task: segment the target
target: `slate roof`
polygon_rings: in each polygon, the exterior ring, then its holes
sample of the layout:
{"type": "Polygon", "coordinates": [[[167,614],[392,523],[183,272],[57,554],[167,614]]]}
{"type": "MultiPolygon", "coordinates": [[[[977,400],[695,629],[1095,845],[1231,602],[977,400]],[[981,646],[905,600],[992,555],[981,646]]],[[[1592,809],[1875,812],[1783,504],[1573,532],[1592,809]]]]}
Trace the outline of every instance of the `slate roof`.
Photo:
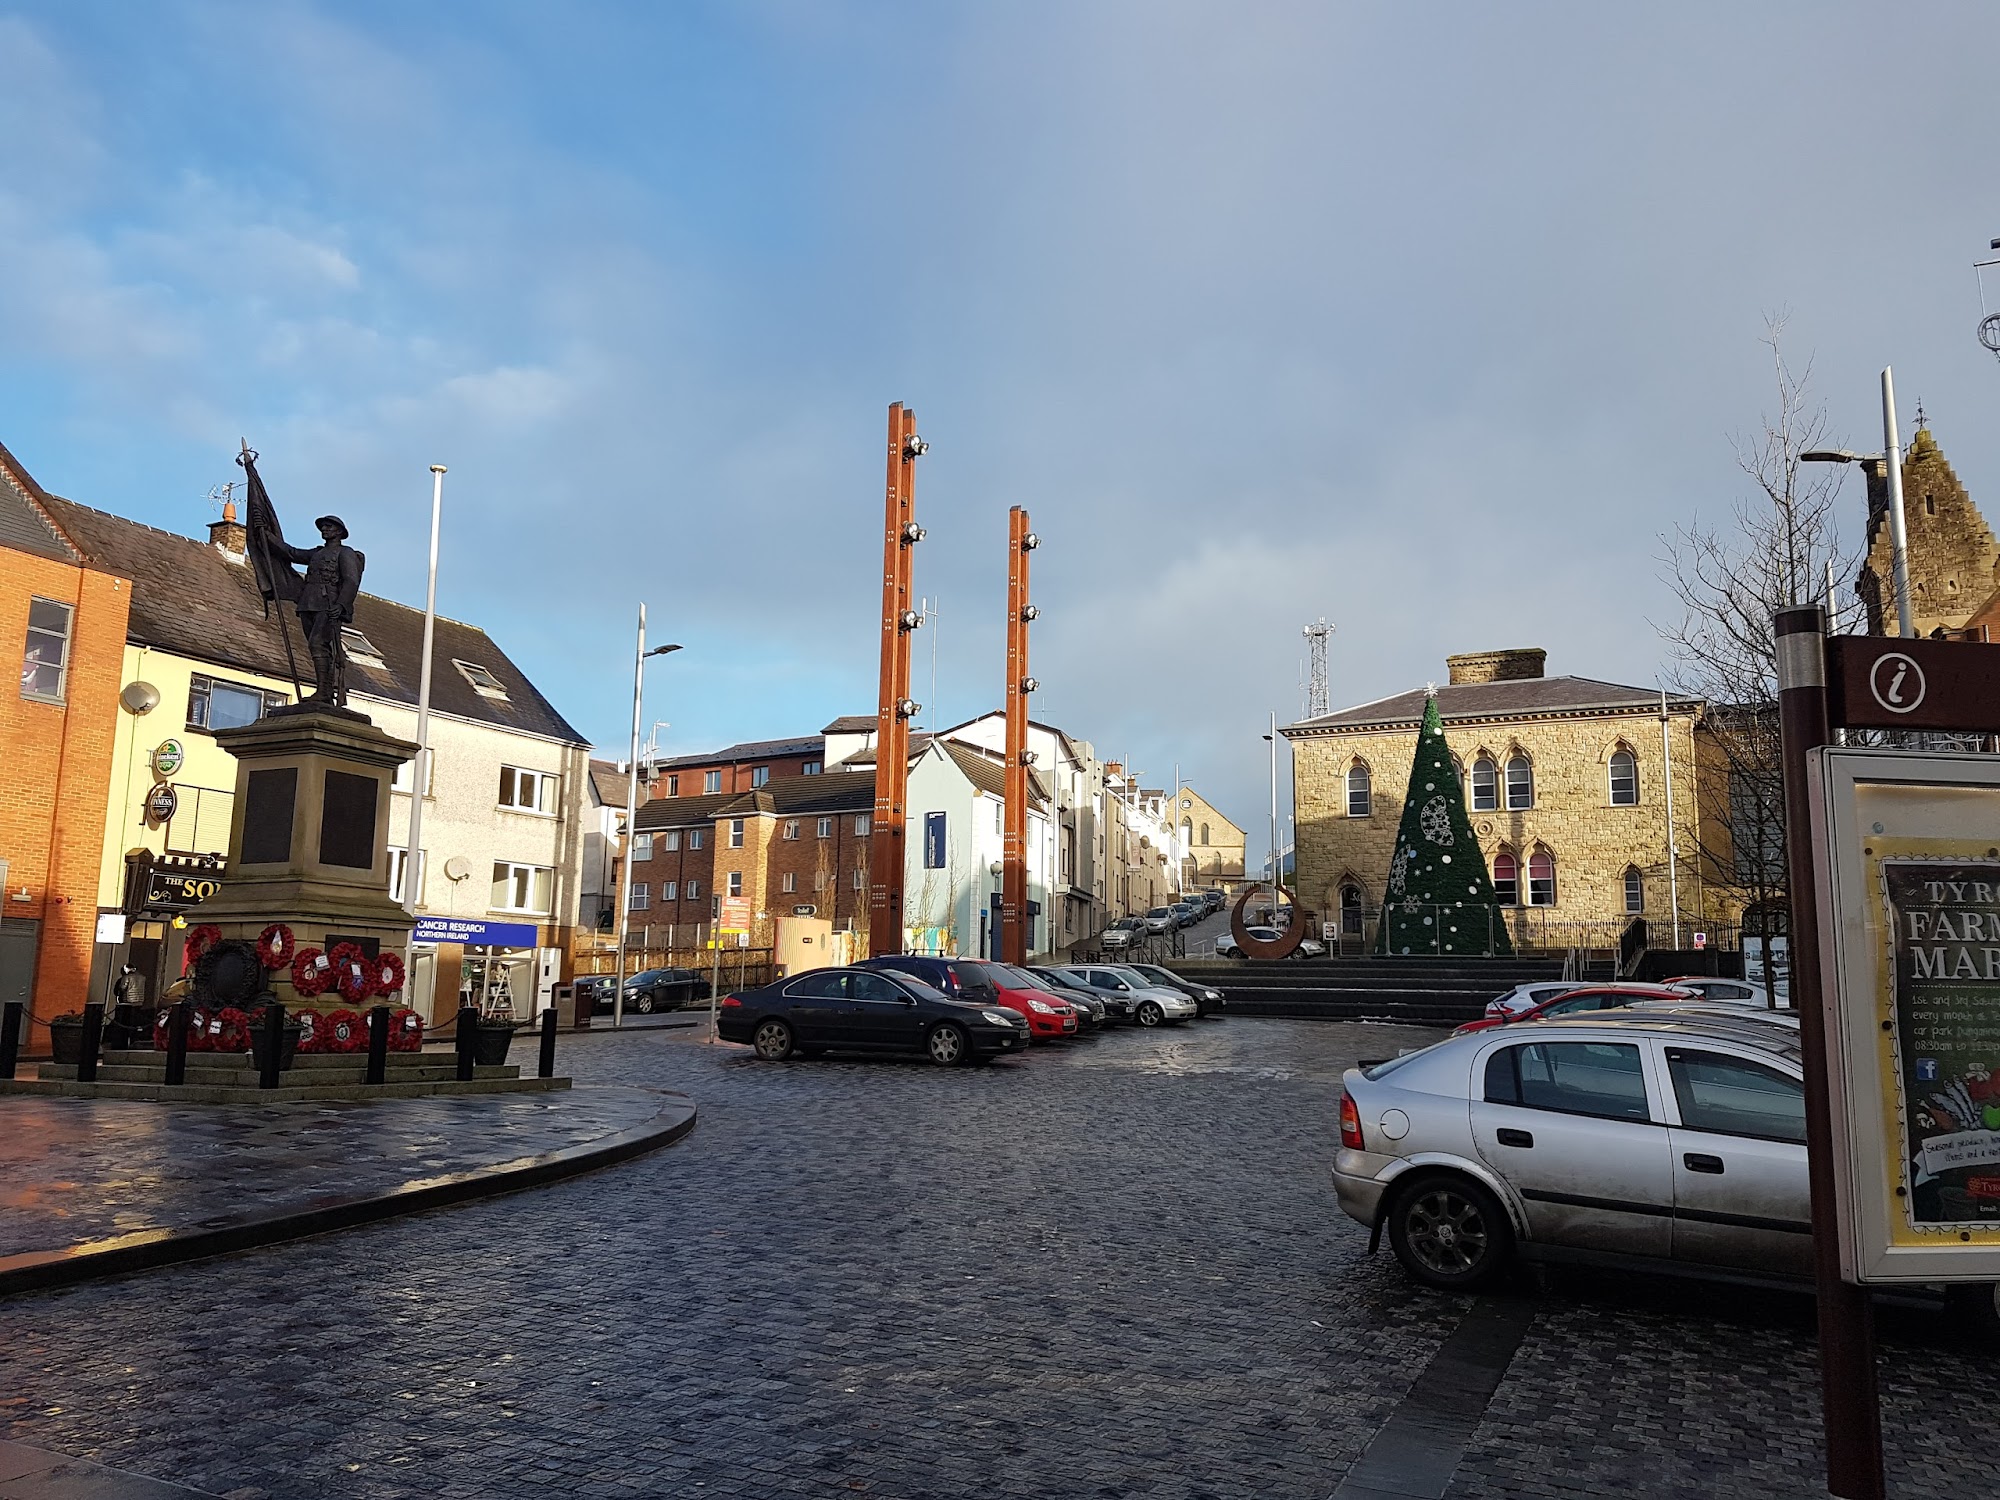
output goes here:
{"type": "MultiPolygon", "coordinates": [[[[936,744],[959,768],[979,791],[1004,801],[1005,795],[1005,768],[1001,761],[960,742],[941,739],[936,744]]],[[[1045,811],[1047,806],[1047,791],[1036,772],[1031,768],[1028,776],[1030,804],[1045,811]]]]}
{"type": "Polygon", "coordinates": [[[874,801],[873,775],[775,777],[764,787],[750,791],[656,798],[640,807],[636,820],[640,831],[707,825],[720,816],[804,816],[872,812],[874,801]]]}
{"type": "MultiPolygon", "coordinates": [[[[629,774],[618,762],[594,758],[588,763],[593,787],[600,805],[620,808],[624,807],[629,787],[629,774]]],[[[649,792],[645,781],[641,780],[638,787],[638,800],[642,805],[648,798],[649,792]]]]}
{"type": "MultiPolygon", "coordinates": [[[[278,607],[272,607],[268,620],[249,565],[227,559],[216,547],[53,496],[43,499],[54,520],[92,563],[134,581],[127,639],[216,666],[283,679],[289,676],[278,607]]],[[[431,709],[450,716],[574,744],[587,743],[481,628],[439,616],[436,625],[431,709]],[[457,659],[484,666],[507,689],[505,700],[480,692],[451,664],[457,659]]],[[[380,667],[351,654],[348,681],[352,693],[415,707],[420,677],[424,612],[363,592],[356,601],[354,624],[383,655],[380,667]]],[[[302,672],[311,680],[303,644],[288,616],[284,621],[302,672]]]]}
{"type": "Polygon", "coordinates": [[[877,715],[848,715],[839,717],[822,728],[822,734],[848,734],[873,732],[879,728],[877,715]]]}
{"type": "Polygon", "coordinates": [[[691,766],[711,765],[720,762],[739,762],[770,758],[813,757],[823,754],[825,740],[819,735],[805,737],[740,743],[709,753],[685,755],[663,759],[654,764],[668,770],[691,766]]]}
{"type": "Polygon", "coordinates": [[[721,807],[737,799],[738,793],[720,793],[691,796],[655,798],[639,806],[636,816],[637,830],[644,832],[670,828],[703,827],[708,825],[721,807]]]}
{"type": "MultiPolygon", "coordinates": [[[[1439,686],[1436,690],[1440,714],[1443,721],[1498,720],[1658,708],[1658,690],[1615,684],[1587,678],[1566,676],[1439,686]]],[[[1423,718],[1426,690],[1418,689],[1286,726],[1280,732],[1290,738],[1346,729],[1416,727],[1423,718]]],[[[1672,707],[1684,711],[1699,706],[1694,700],[1669,696],[1672,707]]]]}
{"type": "Polygon", "coordinates": [[[43,502],[48,496],[7,449],[0,445],[0,546],[71,564],[83,562],[82,554],[59,532],[43,502]]]}

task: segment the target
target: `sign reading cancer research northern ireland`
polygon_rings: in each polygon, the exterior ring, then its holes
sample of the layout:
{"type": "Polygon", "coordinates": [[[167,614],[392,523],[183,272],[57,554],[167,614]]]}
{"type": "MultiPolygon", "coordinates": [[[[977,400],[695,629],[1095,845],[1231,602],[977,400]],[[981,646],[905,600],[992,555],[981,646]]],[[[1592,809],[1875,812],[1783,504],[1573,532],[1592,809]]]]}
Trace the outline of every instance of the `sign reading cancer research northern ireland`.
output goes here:
{"type": "Polygon", "coordinates": [[[1841,1246],[1844,1270],[1861,1282],[2000,1279],[2000,757],[1890,753],[1830,748],[1814,752],[1813,778],[1824,817],[1831,876],[1822,898],[1822,928],[1836,1002],[1829,1052],[1835,1069],[1836,1131],[1842,1138],[1841,1246]]]}
{"type": "Polygon", "coordinates": [[[538,928],[532,923],[512,923],[438,917],[420,917],[416,921],[412,935],[412,941],[423,943],[446,943],[488,947],[531,948],[537,946],[538,928]]]}

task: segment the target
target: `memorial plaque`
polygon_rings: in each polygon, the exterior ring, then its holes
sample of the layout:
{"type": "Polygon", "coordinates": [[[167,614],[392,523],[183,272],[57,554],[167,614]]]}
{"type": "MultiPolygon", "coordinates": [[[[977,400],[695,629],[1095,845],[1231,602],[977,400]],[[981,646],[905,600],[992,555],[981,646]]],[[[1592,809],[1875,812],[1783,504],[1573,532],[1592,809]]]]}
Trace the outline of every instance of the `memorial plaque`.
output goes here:
{"type": "Polygon", "coordinates": [[[376,852],[376,822],[380,783],[378,778],[333,770],[326,772],[318,859],[322,864],[361,869],[373,868],[376,852]]]}
{"type": "Polygon", "coordinates": [[[296,766],[251,771],[247,778],[242,847],[240,857],[241,864],[282,863],[290,860],[298,775],[296,766]]]}

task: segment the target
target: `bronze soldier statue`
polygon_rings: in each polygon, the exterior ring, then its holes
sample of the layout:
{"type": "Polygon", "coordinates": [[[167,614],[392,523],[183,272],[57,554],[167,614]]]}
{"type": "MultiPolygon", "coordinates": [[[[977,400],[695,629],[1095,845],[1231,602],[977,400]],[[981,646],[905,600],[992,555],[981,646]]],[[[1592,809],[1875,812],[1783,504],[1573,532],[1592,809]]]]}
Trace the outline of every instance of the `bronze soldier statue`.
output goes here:
{"type": "MultiPolygon", "coordinates": [[[[285,541],[273,507],[255,466],[256,454],[245,446],[237,461],[245,468],[248,484],[248,552],[267,613],[272,602],[284,600],[294,605],[314,668],[315,690],[305,703],[343,708],[346,702],[345,653],[341,636],[341,626],[351,623],[365,565],[365,555],[346,545],[349,532],[338,516],[322,516],[315,522],[322,541],[315,548],[295,548],[285,541]],[[304,577],[293,571],[293,563],[305,567],[304,577]]],[[[286,653],[291,656],[290,636],[285,635],[286,653]]]]}

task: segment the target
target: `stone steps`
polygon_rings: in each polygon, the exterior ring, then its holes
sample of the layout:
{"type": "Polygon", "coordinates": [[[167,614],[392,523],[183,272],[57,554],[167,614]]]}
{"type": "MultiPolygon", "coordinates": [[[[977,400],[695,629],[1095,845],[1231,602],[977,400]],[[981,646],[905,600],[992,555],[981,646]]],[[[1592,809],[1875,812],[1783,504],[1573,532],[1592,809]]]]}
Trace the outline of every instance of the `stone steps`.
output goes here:
{"type": "Polygon", "coordinates": [[[1560,978],[1560,963],[1520,959],[1474,960],[1415,957],[1342,957],[1319,960],[1187,962],[1172,965],[1176,971],[1223,989],[1231,1013],[1244,1015],[1397,1022],[1452,1027],[1481,1016],[1488,1001],[1519,983],[1560,978]]]}

